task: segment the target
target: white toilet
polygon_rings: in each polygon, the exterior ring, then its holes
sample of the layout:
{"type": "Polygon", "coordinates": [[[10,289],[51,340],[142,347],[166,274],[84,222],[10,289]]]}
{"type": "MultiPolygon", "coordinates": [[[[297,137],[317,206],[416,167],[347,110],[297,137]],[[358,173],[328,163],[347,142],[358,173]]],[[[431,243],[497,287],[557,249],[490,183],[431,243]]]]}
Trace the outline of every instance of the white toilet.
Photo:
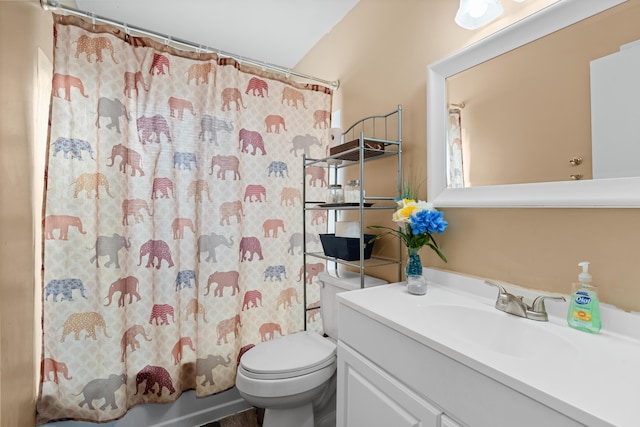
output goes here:
{"type": "MultiPolygon", "coordinates": [[[[360,288],[360,275],[352,272],[339,272],[339,277],[334,273],[323,272],[318,275],[320,286],[321,315],[326,338],[315,332],[305,331],[296,333],[256,345],[242,356],[236,378],[236,386],[240,394],[252,405],[265,409],[263,427],[335,427],[337,313],[336,294],[360,288]]],[[[365,286],[369,287],[388,283],[386,281],[365,275],[365,286]]]]}

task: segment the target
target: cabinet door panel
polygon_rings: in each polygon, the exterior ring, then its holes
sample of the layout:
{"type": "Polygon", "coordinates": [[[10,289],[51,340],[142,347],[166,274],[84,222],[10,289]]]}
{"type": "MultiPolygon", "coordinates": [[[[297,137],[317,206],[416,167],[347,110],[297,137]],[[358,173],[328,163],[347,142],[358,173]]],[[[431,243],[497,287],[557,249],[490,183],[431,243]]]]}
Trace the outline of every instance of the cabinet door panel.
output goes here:
{"type": "Polygon", "coordinates": [[[338,426],[347,427],[387,426],[402,427],[437,427],[440,411],[416,395],[409,389],[395,380],[379,368],[368,361],[354,351],[339,343],[338,352],[338,426]]]}

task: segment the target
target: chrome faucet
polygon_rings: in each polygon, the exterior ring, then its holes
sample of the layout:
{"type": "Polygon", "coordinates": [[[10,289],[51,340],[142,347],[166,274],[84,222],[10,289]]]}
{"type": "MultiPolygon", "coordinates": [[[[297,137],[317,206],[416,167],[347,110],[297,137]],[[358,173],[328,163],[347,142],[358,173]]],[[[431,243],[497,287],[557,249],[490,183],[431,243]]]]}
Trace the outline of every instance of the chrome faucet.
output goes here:
{"type": "Polygon", "coordinates": [[[548,315],[544,303],[544,299],[551,299],[565,301],[564,297],[540,296],[536,297],[531,307],[524,302],[523,297],[514,295],[510,293],[501,285],[495,282],[486,279],[485,283],[498,288],[499,290],[498,297],[495,304],[495,308],[501,311],[518,316],[538,321],[548,321],[548,315]]]}

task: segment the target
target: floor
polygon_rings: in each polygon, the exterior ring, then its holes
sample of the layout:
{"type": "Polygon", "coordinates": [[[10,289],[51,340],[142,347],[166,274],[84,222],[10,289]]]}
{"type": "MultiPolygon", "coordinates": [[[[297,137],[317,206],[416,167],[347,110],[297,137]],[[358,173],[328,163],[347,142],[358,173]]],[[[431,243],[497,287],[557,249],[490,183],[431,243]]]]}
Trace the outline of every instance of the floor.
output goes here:
{"type": "Polygon", "coordinates": [[[254,408],[225,418],[215,422],[207,424],[200,427],[260,427],[262,424],[263,410],[256,409],[254,408]]]}

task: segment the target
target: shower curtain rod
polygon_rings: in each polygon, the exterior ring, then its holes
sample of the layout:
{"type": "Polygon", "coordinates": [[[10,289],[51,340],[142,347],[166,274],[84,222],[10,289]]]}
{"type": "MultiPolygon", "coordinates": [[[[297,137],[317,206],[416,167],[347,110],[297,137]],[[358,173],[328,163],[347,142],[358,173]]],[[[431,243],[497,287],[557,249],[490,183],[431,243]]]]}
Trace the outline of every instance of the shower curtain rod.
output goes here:
{"type": "Polygon", "coordinates": [[[312,76],[297,72],[288,68],[244,57],[218,49],[196,44],[192,42],[133,26],[91,13],[83,11],[61,4],[55,0],[40,0],[41,7],[47,11],[61,10],[68,13],[90,19],[94,22],[98,21],[116,26],[123,30],[128,34],[131,30],[142,35],[162,39],[165,43],[169,43],[201,51],[205,51],[218,54],[220,56],[231,58],[243,63],[245,63],[273,71],[290,76],[294,76],[324,84],[336,91],[340,85],[340,80],[328,81],[312,76]]]}

